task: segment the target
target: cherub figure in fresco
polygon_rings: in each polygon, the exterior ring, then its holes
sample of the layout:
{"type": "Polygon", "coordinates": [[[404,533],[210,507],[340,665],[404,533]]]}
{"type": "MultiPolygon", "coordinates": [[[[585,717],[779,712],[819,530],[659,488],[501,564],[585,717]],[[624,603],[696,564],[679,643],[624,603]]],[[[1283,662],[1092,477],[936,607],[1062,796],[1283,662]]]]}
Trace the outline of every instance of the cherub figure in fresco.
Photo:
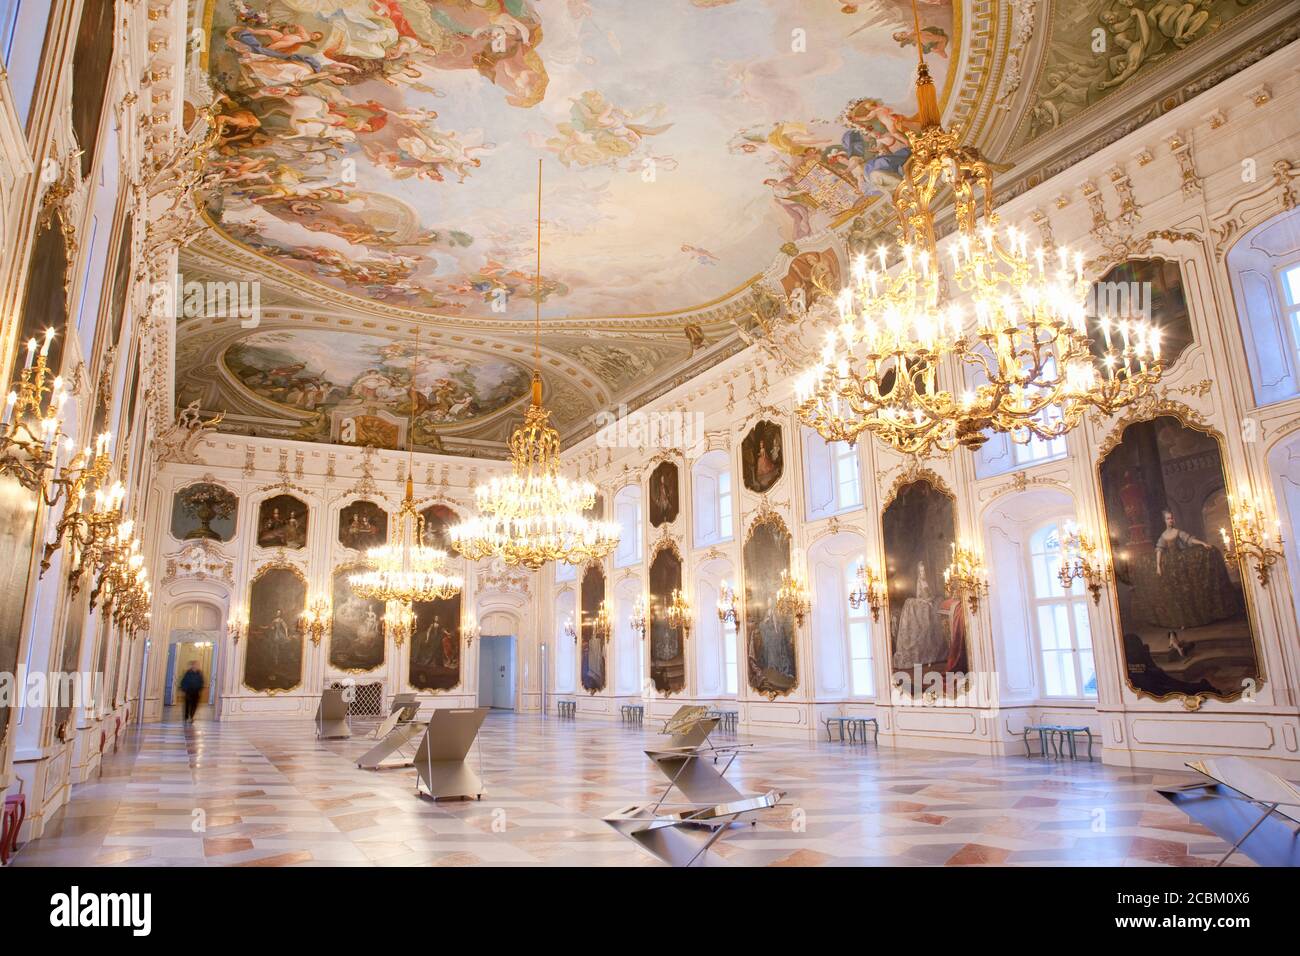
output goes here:
{"type": "Polygon", "coordinates": [[[1154,21],[1159,31],[1179,48],[1185,47],[1207,23],[1211,16],[1207,0],[1155,0],[1148,12],[1148,16],[1154,21]]]}
{"type": "Polygon", "coordinates": [[[1121,85],[1134,75],[1145,64],[1153,39],[1153,31],[1146,12],[1136,5],[1136,0],[1121,0],[1121,6],[1129,8],[1127,16],[1122,16],[1118,10],[1105,10],[1099,18],[1111,35],[1114,42],[1123,52],[1110,57],[1108,61],[1111,78],[1098,83],[1098,89],[1103,90],[1121,85]]]}
{"type": "Polygon", "coordinates": [[[663,134],[673,124],[648,125],[634,121],[638,115],[647,114],[658,115],[661,107],[652,107],[635,114],[614,106],[599,91],[589,90],[571,100],[570,121],[557,124],[556,131],[559,135],[545,140],[545,147],[555,153],[566,166],[615,165],[639,151],[647,137],[663,134]]]}
{"type": "Polygon", "coordinates": [[[681,247],[681,251],[691,256],[699,265],[714,265],[719,261],[718,257],[714,254],[707,250],[689,243],[683,243],[681,247]]]}
{"type": "MultiPolygon", "coordinates": [[[[928,25],[921,27],[922,53],[927,55],[931,53],[944,58],[948,57],[947,47],[950,39],[942,28],[928,25]]],[[[901,47],[916,46],[916,41],[915,29],[904,29],[893,33],[892,37],[901,47]]]]}

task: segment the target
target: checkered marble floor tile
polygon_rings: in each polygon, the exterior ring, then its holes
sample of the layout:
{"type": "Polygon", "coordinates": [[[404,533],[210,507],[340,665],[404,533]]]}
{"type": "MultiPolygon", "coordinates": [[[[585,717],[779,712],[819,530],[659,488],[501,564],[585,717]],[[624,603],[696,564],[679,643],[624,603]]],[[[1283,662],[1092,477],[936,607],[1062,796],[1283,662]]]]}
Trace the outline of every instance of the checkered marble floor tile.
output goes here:
{"type": "MultiPolygon", "coordinates": [[[[415,795],[414,769],[358,770],[354,760],[373,743],[363,737],[321,743],[307,723],[279,721],[146,725],[106,759],[102,776],[75,789],[72,801],[55,815],[42,838],[22,848],[13,865],[198,866],[271,866],[658,865],[602,822],[604,813],[661,794],[664,780],[642,751],[662,741],[655,728],[497,713],[489,715],[471,758],[486,783],[482,801],[433,801],[415,795]]],[[[1154,786],[1193,780],[1193,774],[1125,770],[1087,763],[970,756],[743,736],[715,740],[751,744],[726,775],[742,792],[785,791],[783,803],[758,815],[756,827],[738,828],[716,847],[732,864],[776,866],[858,865],[1211,866],[1228,847],[1157,796],[1154,786]]],[[[1239,854],[1229,865],[1249,865],[1239,854]]]]}

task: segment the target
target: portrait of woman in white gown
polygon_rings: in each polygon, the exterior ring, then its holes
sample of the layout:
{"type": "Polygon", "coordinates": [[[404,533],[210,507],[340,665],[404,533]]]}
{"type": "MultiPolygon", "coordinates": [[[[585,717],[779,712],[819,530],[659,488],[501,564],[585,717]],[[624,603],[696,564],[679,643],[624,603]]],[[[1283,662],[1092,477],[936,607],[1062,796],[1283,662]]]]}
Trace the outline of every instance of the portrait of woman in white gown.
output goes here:
{"type": "Polygon", "coordinates": [[[946,660],[949,643],[945,637],[943,623],[932,587],[928,578],[924,561],[917,563],[915,594],[906,599],[899,617],[893,652],[893,667],[904,669],[946,660]]]}

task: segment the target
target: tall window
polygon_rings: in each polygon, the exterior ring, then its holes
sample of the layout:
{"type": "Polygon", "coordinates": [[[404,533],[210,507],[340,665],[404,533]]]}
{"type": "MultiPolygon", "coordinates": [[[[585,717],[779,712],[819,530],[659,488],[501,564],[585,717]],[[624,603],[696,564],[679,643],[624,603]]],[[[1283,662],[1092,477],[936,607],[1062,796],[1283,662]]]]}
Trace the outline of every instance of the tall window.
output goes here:
{"type": "Polygon", "coordinates": [[[733,488],[728,452],[716,450],[701,457],[692,467],[693,525],[695,546],[700,547],[730,541],[733,537],[733,488]]]}
{"type": "MultiPolygon", "coordinates": [[[[866,603],[854,610],[845,598],[846,618],[849,648],[851,692],[855,696],[874,697],[873,662],[869,622],[870,609],[866,603]]],[[[856,585],[857,563],[850,561],[845,567],[845,594],[856,585]]]]}
{"type": "Polygon", "coordinates": [[[1043,680],[1042,684],[1044,697],[1097,697],[1097,686],[1086,604],[1086,590],[1077,587],[1067,592],[1058,578],[1062,557],[1059,523],[1053,522],[1038,529],[1030,539],[1032,603],[1031,614],[1035,622],[1043,680]]]}
{"type": "Polygon", "coordinates": [[[805,428],[803,432],[806,499],[808,518],[813,520],[861,507],[862,497],[857,448],[844,442],[827,442],[813,429],[805,428]]]}
{"type": "Polygon", "coordinates": [[[1278,276],[1282,292],[1281,300],[1287,317],[1287,326],[1291,329],[1293,336],[1293,342],[1300,343],[1300,262],[1294,262],[1279,269],[1278,276]]]}
{"type": "Polygon", "coordinates": [[[614,567],[624,567],[636,564],[641,561],[643,547],[642,538],[642,518],[641,493],[639,485],[628,485],[616,493],[614,500],[614,515],[620,531],[620,538],[614,556],[614,567]]]}
{"type": "Polygon", "coordinates": [[[722,630],[725,670],[725,694],[734,696],[738,693],[738,673],[739,669],[738,654],[738,642],[737,627],[735,623],[728,621],[723,623],[722,630]]]}

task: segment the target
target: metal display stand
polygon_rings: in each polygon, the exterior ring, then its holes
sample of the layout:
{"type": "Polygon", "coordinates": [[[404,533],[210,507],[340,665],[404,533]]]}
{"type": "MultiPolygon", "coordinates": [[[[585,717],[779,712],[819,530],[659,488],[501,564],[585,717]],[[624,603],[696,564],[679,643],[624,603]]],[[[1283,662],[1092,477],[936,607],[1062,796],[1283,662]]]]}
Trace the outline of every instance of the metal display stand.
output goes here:
{"type": "Polygon", "coordinates": [[[414,765],[414,752],[408,753],[405,748],[414,743],[426,727],[415,720],[419,709],[419,702],[412,702],[391,713],[376,730],[375,735],[380,741],[359,757],[357,765],[360,769],[375,770],[414,765]]]}
{"type": "Polygon", "coordinates": [[[679,709],[666,723],[662,733],[670,738],[666,745],[644,752],[669,781],[665,790],[654,803],[628,805],[604,817],[606,823],[658,859],[673,866],[725,865],[723,860],[710,848],[731,829],[741,825],[741,816],[777,805],[785,794],[775,789],[761,795],[745,796],[723,777],[742,749],[752,745],[732,744],[714,747],[708,738],[721,719],[707,714],[707,708],[687,705],[679,709]],[[677,789],[685,798],[685,803],[668,803],[668,798],[677,789]],[[690,809],[665,812],[666,807],[685,806],[690,809]]]}
{"type": "Polygon", "coordinates": [[[1258,865],[1272,867],[1300,867],[1300,790],[1254,761],[1238,757],[1224,757],[1187,763],[1188,767],[1208,778],[1213,782],[1179,787],[1159,787],[1156,791],[1196,821],[1230,844],[1230,849],[1215,865],[1220,866],[1239,850],[1258,865]]]}
{"type": "Polygon", "coordinates": [[[456,796],[481,798],[483,791],[482,782],[476,773],[466,764],[465,759],[476,738],[480,728],[490,709],[491,708],[452,708],[435,710],[428,723],[414,760],[417,771],[416,792],[436,799],[456,796]]]}
{"type": "Polygon", "coordinates": [[[317,739],[343,739],[351,737],[348,711],[349,703],[344,697],[344,687],[324,689],[314,720],[317,739]]]}

